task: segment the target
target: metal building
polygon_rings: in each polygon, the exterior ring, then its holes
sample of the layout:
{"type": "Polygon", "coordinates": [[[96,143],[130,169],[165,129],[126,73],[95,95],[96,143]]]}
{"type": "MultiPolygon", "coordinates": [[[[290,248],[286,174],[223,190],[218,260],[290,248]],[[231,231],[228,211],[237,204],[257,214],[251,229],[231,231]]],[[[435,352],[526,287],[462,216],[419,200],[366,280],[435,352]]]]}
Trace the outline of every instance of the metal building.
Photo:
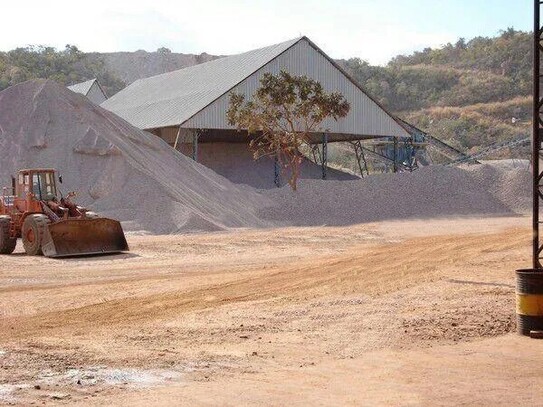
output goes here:
{"type": "Polygon", "coordinates": [[[96,78],[90,80],[72,85],[67,88],[74,92],[82,94],[94,103],[98,105],[102,103],[107,100],[107,96],[101,87],[97,79],[96,78]]]}
{"type": "Polygon", "coordinates": [[[409,138],[410,134],[402,123],[388,112],[365,92],[337,63],[305,36],[293,40],[240,54],[218,59],[194,66],[136,81],[104,102],[101,106],[115,113],[137,127],[150,131],[175,147],[185,146],[185,152],[190,151],[194,159],[198,159],[198,153],[211,143],[248,143],[249,136],[243,132],[237,132],[227,122],[226,113],[231,92],[243,93],[249,100],[260,86],[260,80],[264,73],[279,73],[282,69],[294,75],[305,75],[320,82],[327,92],[340,91],[351,105],[349,115],[337,121],[329,120],[324,122],[320,132],[312,135],[312,144],[321,145],[322,176],[326,178],[326,144],[330,142],[363,140],[382,137],[409,138]],[[188,143],[192,148],[186,149],[188,143]]]}

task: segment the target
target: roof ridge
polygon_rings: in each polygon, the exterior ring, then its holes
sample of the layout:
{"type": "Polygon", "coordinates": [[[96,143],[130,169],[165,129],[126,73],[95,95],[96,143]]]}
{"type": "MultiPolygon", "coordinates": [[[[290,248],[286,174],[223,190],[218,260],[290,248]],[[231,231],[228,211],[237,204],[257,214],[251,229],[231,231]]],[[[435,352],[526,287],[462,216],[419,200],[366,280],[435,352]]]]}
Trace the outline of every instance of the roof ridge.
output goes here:
{"type": "MultiPolygon", "coordinates": [[[[278,57],[286,52],[303,39],[308,39],[305,37],[301,37],[288,41],[283,42],[271,46],[258,49],[252,51],[256,51],[264,49],[289,43],[289,46],[284,49],[273,57],[269,59],[250,73],[242,78],[242,79],[232,86],[227,90],[211,101],[200,110],[201,111],[223,96],[229,92],[260,69],[278,57]]],[[[180,125],[186,122],[200,112],[196,112],[185,120],[180,125]]]]}
{"type": "MultiPolygon", "coordinates": [[[[315,58],[330,69],[333,74],[344,77],[346,90],[353,89],[355,95],[361,95],[361,105],[366,104],[376,111],[384,121],[359,129],[367,135],[408,137],[408,133],[404,125],[375,99],[335,61],[305,35],[290,40],[223,58],[138,80],[100,105],[118,114],[136,126],[143,129],[184,126],[197,127],[203,125],[197,120],[193,122],[194,118],[219,100],[224,101],[228,93],[268,66],[279,69],[275,62],[295,47],[299,47],[305,52],[315,53],[315,58]]],[[[292,58],[302,58],[300,72],[304,71],[306,60],[296,52],[292,58]]],[[[352,127],[360,119],[352,119],[348,129],[355,131],[352,127]]],[[[251,87],[256,85],[251,82],[251,87]]]]}
{"type": "Polygon", "coordinates": [[[94,83],[98,83],[98,86],[101,88],[96,77],[82,82],[77,83],[67,86],[68,89],[77,93],[80,93],[86,95],[90,90],[94,84],[94,83]]]}
{"type": "Polygon", "coordinates": [[[166,72],[144,78],[140,78],[133,82],[129,86],[140,81],[144,81],[155,78],[162,77],[179,72],[193,69],[197,67],[208,66],[211,64],[218,63],[218,61],[224,62],[224,60],[241,56],[271,48],[286,44],[292,42],[292,46],[293,45],[302,39],[309,39],[305,36],[301,36],[289,40],[266,46],[254,49],[240,53],[223,56],[220,56],[214,59],[204,62],[193,65],[187,66],[181,68],[166,72]]]}
{"type": "Polygon", "coordinates": [[[81,85],[88,82],[97,81],[97,78],[92,78],[94,79],[83,80],[85,81],[75,83],[71,85],[68,85],[68,87],[72,86],[81,85]]]}
{"type": "MultiPolygon", "coordinates": [[[[148,86],[152,86],[155,80],[160,87],[162,81],[181,79],[191,75],[192,71],[197,73],[219,68],[223,65],[227,66],[238,58],[243,61],[243,56],[254,54],[254,57],[250,64],[241,67],[225,86],[213,88],[215,94],[208,95],[210,101],[196,110],[187,112],[187,116],[179,118],[178,122],[169,124],[170,125],[179,125],[185,122],[191,118],[201,110],[205,108],[235,87],[271,61],[281,55],[293,46],[303,39],[303,36],[290,40],[227,57],[221,58],[173,71],[138,80],[134,82],[121,91],[102,103],[101,106],[107,109],[113,107],[113,111],[119,112],[124,109],[119,108],[115,109],[115,103],[120,97],[117,95],[129,93],[138,94],[139,89],[148,86]]],[[[174,100],[180,96],[174,93],[166,94],[160,95],[160,101],[164,102],[174,100]]],[[[147,93],[142,98],[148,100],[144,103],[148,104],[152,102],[147,93]]],[[[198,94],[198,88],[194,93],[198,94]]]]}

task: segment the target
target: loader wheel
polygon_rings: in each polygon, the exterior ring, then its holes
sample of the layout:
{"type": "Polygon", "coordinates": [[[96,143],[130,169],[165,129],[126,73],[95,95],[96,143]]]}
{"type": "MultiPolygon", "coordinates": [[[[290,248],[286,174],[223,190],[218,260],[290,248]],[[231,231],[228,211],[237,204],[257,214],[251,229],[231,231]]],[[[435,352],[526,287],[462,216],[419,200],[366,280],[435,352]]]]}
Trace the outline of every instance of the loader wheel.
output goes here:
{"type": "Polygon", "coordinates": [[[28,255],[41,255],[43,250],[41,250],[44,234],[48,224],[50,222],[46,215],[40,214],[34,214],[28,216],[25,220],[22,227],[22,238],[25,251],[28,255]]]}
{"type": "Polygon", "coordinates": [[[0,254],[12,254],[16,246],[17,238],[10,238],[10,230],[11,218],[8,216],[0,216],[0,254]]]}
{"type": "Polygon", "coordinates": [[[86,215],[86,218],[90,219],[94,219],[99,218],[99,215],[95,212],[91,211],[87,211],[89,212],[86,212],[85,217],[86,215]]]}

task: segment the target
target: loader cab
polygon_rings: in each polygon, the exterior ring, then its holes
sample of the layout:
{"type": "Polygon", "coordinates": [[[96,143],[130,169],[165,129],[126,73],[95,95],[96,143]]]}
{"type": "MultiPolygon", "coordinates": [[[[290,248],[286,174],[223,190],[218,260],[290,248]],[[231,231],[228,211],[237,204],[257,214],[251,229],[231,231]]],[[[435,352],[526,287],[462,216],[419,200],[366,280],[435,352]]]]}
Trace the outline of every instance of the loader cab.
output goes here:
{"type": "Polygon", "coordinates": [[[34,169],[30,170],[21,170],[18,175],[18,179],[16,191],[17,198],[26,199],[29,194],[32,194],[36,200],[44,200],[49,195],[57,196],[57,192],[55,174],[55,169],[34,169]]]}

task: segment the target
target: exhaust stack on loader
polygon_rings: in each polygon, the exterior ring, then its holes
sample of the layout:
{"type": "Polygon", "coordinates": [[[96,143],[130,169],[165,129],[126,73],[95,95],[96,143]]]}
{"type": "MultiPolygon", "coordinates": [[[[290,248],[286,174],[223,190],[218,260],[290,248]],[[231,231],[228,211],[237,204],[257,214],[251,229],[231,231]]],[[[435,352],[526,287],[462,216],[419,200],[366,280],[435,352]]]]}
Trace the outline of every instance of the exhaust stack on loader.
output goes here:
{"type": "Polygon", "coordinates": [[[21,238],[26,253],[30,255],[44,255],[48,257],[58,257],[115,253],[129,250],[120,222],[111,219],[101,218],[95,213],[76,205],[70,200],[75,194],[71,193],[65,198],[57,199],[56,172],[52,169],[30,169],[20,171],[10,194],[6,194],[6,187],[0,199],[0,254],[9,254],[13,252],[18,238],[21,238]]]}

